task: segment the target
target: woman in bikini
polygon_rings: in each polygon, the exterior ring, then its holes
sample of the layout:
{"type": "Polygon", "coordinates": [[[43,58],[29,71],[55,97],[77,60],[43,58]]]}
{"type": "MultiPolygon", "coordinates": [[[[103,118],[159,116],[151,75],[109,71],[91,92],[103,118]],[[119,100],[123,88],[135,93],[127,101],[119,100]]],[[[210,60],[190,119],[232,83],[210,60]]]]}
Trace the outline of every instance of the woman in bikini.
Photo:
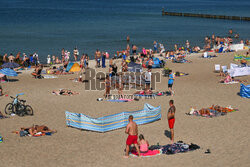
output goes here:
{"type": "Polygon", "coordinates": [[[139,140],[138,144],[140,149],[140,153],[147,153],[149,149],[148,150],[149,145],[148,141],[143,138],[145,137],[141,134],[140,133],[139,140]]]}

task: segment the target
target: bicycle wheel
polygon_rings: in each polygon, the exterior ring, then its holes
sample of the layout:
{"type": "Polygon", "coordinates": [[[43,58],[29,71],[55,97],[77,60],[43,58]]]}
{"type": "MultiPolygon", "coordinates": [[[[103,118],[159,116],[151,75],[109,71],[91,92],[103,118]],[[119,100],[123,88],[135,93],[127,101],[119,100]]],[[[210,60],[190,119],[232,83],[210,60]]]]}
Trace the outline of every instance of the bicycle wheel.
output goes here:
{"type": "Polygon", "coordinates": [[[26,110],[25,110],[27,115],[33,115],[33,110],[31,106],[27,105],[26,106],[26,110]]]}
{"type": "Polygon", "coordinates": [[[7,115],[11,115],[14,111],[13,112],[14,108],[14,107],[12,103],[8,103],[5,108],[5,112],[7,115]]]}
{"type": "Polygon", "coordinates": [[[22,104],[18,103],[18,104],[14,106],[15,112],[16,115],[21,116],[21,117],[25,115],[25,110],[24,112],[25,106],[22,104]]]}

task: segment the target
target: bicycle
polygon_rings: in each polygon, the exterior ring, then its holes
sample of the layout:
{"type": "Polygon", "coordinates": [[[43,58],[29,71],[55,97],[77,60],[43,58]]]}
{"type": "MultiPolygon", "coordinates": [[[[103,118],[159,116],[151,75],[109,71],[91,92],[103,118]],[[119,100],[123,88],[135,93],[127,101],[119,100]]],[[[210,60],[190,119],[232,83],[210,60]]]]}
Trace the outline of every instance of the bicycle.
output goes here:
{"type": "Polygon", "coordinates": [[[8,115],[10,115],[14,113],[15,114],[22,117],[22,116],[27,115],[33,115],[33,110],[31,106],[30,105],[26,105],[26,100],[22,100],[18,99],[18,96],[23,95],[25,94],[23,93],[19,93],[21,94],[17,94],[15,98],[11,96],[9,97],[13,99],[13,101],[12,102],[7,104],[5,108],[5,113],[8,115]]]}

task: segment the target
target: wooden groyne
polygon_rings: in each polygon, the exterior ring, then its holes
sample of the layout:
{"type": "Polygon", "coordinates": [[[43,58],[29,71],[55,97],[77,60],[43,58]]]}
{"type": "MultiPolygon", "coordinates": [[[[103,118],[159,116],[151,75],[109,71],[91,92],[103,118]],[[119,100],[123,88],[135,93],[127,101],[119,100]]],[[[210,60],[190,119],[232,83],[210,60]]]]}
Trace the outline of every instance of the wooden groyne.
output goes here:
{"type": "Polygon", "coordinates": [[[162,12],[163,17],[164,15],[175,16],[190,17],[197,17],[204,18],[219,19],[237,20],[248,21],[250,21],[250,17],[247,17],[233,16],[217,15],[203,14],[186,13],[170,12],[166,12],[164,9],[163,7],[162,12]]]}

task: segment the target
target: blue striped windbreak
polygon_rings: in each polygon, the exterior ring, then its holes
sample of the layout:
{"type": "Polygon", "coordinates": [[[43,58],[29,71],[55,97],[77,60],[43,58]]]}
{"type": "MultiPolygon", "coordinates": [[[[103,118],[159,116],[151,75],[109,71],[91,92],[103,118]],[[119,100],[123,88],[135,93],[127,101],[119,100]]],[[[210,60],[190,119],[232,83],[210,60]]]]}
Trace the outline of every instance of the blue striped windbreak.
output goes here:
{"type": "Polygon", "coordinates": [[[4,68],[0,70],[0,74],[1,73],[7,76],[17,76],[17,75],[16,71],[13,70],[9,68],[4,68]]]}
{"type": "Polygon", "coordinates": [[[66,122],[67,126],[73,127],[81,129],[99,132],[105,132],[125,127],[128,123],[128,119],[129,115],[133,115],[134,119],[135,122],[139,125],[149,123],[161,119],[161,106],[155,107],[152,106],[146,103],[143,110],[127,112],[123,112],[116,114],[98,118],[93,118],[83,114],[79,113],[72,113],[67,111],[65,112],[66,116],[66,122]]]}

